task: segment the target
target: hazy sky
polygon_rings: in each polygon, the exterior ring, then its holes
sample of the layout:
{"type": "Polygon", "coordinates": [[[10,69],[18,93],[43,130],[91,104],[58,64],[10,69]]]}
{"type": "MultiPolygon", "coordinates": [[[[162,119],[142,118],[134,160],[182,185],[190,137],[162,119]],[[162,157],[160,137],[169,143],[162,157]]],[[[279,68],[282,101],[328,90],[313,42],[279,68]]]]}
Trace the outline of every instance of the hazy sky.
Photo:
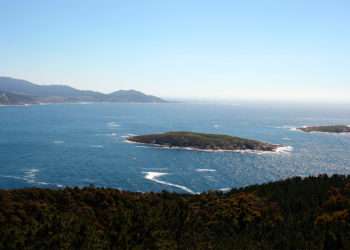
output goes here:
{"type": "Polygon", "coordinates": [[[220,98],[309,99],[345,100],[350,98],[350,0],[325,0],[243,0],[239,1],[229,0],[115,0],[111,1],[65,0],[0,0],[0,75],[22,78],[42,84],[53,83],[62,83],[83,89],[92,89],[107,92],[119,89],[136,89],[161,96],[204,97],[220,98]]]}

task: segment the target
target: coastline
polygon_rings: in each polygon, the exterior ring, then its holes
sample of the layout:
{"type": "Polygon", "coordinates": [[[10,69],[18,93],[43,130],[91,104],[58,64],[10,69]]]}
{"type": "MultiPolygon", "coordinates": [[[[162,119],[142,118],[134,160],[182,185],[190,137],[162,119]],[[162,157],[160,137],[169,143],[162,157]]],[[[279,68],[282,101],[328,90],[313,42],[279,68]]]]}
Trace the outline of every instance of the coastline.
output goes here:
{"type": "Polygon", "coordinates": [[[78,105],[98,104],[100,103],[103,104],[147,104],[152,104],[154,105],[172,103],[170,102],[115,102],[103,101],[97,102],[99,101],[95,102],[46,102],[35,103],[21,104],[0,104],[0,108],[5,107],[21,107],[38,106],[57,105],[63,104],[78,105]]]}
{"type": "Polygon", "coordinates": [[[274,154],[289,153],[293,151],[293,147],[291,146],[284,146],[277,144],[273,144],[274,146],[278,146],[273,151],[253,150],[248,149],[244,150],[238,150],[240,149],[235,150],[231,150],[219,149],[216,150],[212,149],[203,149],[191,147],[166,146],[158,144],[144,143],[132,141],[128,139],[124,140],[125,143],[133,144],[137,144],[147,146],[151,148],[165,149],[174,150],[199,151],[198,152],[219,153],[231,152],[232,153],[240,153],[261,154],[274,154]]]}
{"type": "MultiPolygon", "coordinates": [[[[350,131],[341,132],[333,131],[335,132],[329,131],[322,131],[322,129],[329,127],[331,127],[326,125],[324,126],[304,126],[295,128],[295,130],[301,132],[309,134],[324,134],[341,135],[350,135],[350,131]],[[316,129],[308,131],[308,129],[312,129],[314,128],[316,129]]],[[[341,125],[344,127],[350,128],[350,125],[341,125]]]]}

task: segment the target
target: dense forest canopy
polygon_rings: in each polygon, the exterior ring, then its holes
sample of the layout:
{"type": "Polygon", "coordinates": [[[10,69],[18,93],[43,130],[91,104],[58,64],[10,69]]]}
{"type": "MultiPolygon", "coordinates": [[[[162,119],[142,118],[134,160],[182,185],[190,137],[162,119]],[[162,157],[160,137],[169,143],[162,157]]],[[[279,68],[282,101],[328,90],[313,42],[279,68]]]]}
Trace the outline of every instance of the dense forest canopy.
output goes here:
{"type": "Polygon", "coordinates": [[[323,175],[318,177],[294,178],[278,182],[252,186],[240,189],[234,189],[227,193],[213,191],[197,195],[189,195],[164,192],[158,193],[134,193],[116,190],[90,187],[82,188],[68,188],[56,190],[42,189],[0,190],[0,249],[157,249],[332,249],[350,249],[350,177],[337,175],[330,177],[323,175]]]}

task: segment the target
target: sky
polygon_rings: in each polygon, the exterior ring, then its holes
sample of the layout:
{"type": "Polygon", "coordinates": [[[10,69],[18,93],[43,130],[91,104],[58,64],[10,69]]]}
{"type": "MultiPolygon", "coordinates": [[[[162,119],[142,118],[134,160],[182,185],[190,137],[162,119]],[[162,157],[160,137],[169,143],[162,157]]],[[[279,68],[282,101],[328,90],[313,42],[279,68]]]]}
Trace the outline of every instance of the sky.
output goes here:
{"type": "Polygon", "coordinates": [[[0,0],[0,75],[24,79],[41,84],[66,84],[78,88],[110,92],[120,89],[135,89],[164,97],[227,99],[300,100],[322,100],[345,101],[350,99],[350,1],[346,0],[214,0],[74,0],[0,0]]]}

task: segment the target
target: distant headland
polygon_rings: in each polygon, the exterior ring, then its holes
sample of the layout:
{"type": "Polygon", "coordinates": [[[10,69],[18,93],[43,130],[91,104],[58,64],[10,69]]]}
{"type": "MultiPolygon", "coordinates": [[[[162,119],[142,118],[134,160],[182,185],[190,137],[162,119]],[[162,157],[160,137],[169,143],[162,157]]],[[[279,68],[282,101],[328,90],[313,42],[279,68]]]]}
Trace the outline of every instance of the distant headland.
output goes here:
{"type": "Polygon", "coordinates": [[[330,125],[328,126],[308,126],[299,128],[297,129],[308,133],[312,132],[316,132],[333,133],[350,133],[350,126],[346,125],[330,125]]]}
{"type": "Polygon", "coordinates": [[[104,94],[96,91],[80,90],[64,85],[39,85],[23,80],[7,77],[0,77],[0,105],[22,105],[29,104],[52,103],[67,103],[90,102],[115,102],[122,103],[120,102],[132,103],[164,103],[166,101],[158,97],[144,94],[144,93],[134,90],[121,90],[108,94],[104,94]]]}
{"type": "Polygon", "coordinates": [[[170,132],[159,134],[152,134],[137,136],[132,136],[127,138],[128,141],[172,148],[188,148],[200,150],[211,151],[256,151],[275,152],[282,146],[280,145],[271,144],[254,140],[231,136],[227,135],[217,134],[210,134],[190,132],[184,131],[178,132],[170,132]]]}

